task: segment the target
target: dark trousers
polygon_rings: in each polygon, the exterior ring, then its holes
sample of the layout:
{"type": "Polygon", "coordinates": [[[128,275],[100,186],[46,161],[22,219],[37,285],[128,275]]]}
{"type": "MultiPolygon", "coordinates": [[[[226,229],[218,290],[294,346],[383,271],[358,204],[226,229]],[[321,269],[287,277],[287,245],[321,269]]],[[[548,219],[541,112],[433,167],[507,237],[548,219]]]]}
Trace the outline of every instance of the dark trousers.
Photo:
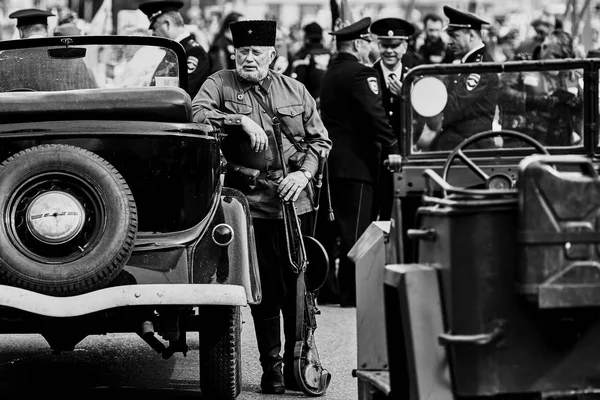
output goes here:
{"type": "Polygon", "coordinates": [[[340,305],[354,306],[356,302],[356,279],[355,264],[347,255],[358,239],[364,232],[372,221],[372,214],[374,190],[372,184],[364,182],[345,179],[332,179],[330,183],[333,210],[335,214],[335,229],[339,234],[339,265],[338,276],[340,305]]]}
{"type": "Polygon", "coordinates": [[[388,221],[390,220],[394,195],[394,188],[393,173],[385,167],[382,167],[380,173],[378,185],[376,185],[373,204],[373,211],[372,220],[388,221]]]}
{"type": "MultiPolygon", "coordinates": [[[[297,276],[288,265],[284,223],[282,219],[263,219],[253,218],[253,224],[255,233],[257,253],[262,292],[262,299],[260,304],[250,306],[254,322],[261,363],[264,369],[273,364],[281,361],[281,346],[280,315],[283,314],[285,339],[284,360],[292,361],[295,341],[296,290],[297,276]]],[[[303,231],[309,228],[314,216],[310,213],[299,217],[303,231]]]]}

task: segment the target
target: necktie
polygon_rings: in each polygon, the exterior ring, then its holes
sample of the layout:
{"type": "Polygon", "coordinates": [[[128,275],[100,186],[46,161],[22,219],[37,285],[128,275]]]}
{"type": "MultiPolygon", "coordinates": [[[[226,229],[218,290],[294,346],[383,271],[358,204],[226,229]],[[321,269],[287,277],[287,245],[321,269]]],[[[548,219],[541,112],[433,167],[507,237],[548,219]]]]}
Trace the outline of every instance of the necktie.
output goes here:
{"type": "Polygon", "coordinates": [[[396,75],[393,73],[391,73],[388,78],[388,88],[390,85],[390,81],[395,78],[396,78],[396,75]]]}

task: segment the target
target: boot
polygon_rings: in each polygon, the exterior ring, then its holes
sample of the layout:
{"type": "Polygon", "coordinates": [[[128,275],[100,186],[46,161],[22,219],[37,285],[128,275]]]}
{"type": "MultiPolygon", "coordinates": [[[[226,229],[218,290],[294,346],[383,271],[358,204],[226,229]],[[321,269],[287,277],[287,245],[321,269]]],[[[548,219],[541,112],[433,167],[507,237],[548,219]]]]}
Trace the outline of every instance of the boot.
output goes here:
{"type": "Polygon", "coordinates": [[[281,337],[280,316],[259,320],[255,320],[255,328],[258,347],[263,374],[261,378],[261,387],[262,393],[269,394],[283,394],[285,390],[282,371],[281,342],[281,337]]]}
{"type": "Polygon", "coordinates": [[[284,384],[284,378],[282,372],[282,362],[278,361],[263,369],[263,373],[261,379],[261,390],[263,394],[283,394],[286,388],[284,384]]]}

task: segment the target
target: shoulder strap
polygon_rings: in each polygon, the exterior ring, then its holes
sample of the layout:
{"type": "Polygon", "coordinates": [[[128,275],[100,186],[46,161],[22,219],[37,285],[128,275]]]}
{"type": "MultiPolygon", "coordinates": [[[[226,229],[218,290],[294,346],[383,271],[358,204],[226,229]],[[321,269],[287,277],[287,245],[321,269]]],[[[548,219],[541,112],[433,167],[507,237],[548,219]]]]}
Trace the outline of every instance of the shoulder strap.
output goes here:
{"type": "MultiPolygon", "coordinates": [[[[294,146],[298,151],[304,151],[304,150],[289,131],[283,120],[279,118],[281,130],[286,137],[294,146]]],[[[248,90],[255,98],[270,117],[272,119],[276,116],[270,107],[268,107],[262,98],[255,93],[253,89],[248,90]]]]}

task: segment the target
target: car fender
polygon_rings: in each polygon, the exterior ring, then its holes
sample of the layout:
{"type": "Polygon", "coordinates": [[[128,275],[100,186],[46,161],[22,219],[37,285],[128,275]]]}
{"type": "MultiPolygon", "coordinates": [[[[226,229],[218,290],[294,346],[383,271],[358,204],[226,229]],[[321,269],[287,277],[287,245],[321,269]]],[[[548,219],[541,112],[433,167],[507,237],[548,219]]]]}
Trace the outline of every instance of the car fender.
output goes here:
{"type": "Polygon", "coordinates": [[[255,304],[260,302],[262,297],[254,232],[248,203],[246,197],[239,191],[228,187],[224,187],[221,196],[225,223],[231,226],[235,234],[232,242],[228,248],[228,256],[230,266],[236,266],[229,269],[229,279],[228,283],[240,285],[246,289],[249,304],[255,304]]]}

